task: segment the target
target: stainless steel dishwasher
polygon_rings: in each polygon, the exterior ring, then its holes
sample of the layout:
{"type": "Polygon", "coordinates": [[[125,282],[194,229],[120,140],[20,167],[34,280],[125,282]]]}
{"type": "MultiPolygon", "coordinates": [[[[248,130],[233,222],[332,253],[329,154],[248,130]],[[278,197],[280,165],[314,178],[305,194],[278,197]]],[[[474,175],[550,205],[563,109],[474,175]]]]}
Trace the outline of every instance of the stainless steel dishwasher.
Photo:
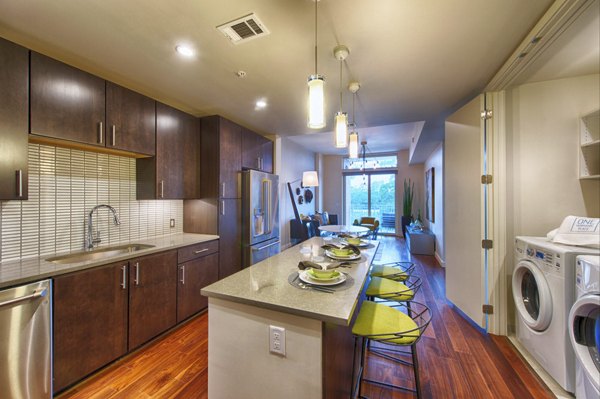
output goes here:
{"type": "Polygon", "coordinates": [[[0,399],[29,399],[52,398],[51,339],[51,279],[29,284],[0,291],[0,399]]]}

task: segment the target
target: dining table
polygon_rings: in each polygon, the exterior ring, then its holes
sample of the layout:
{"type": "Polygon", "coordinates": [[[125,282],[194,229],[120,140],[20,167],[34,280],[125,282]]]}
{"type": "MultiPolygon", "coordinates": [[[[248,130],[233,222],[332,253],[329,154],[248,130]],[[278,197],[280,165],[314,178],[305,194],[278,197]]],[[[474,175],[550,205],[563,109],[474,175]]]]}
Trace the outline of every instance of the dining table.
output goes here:
{"type": "Polygon", "coordinates": [[[359,235],[367,233],[371,230],[367,227],[354,225],[323,225],[318,227],[320,231],[330,232],[336,234],[350,234],[359,235]]]}
{"type": "Polygon", "coordinates": [[[202,294],[208,297],[209,331],[208,346],[208,389],[210,398],[281,398],[292,399],[349,397],[356,377],[353,363],[361,348],[354,352],[355,340],[351,332],[352,323],[362,302],[370,268],[379,246],[377,240],[360,244],[360,254],[349,255],[347,262],[333,255],[330,246],[344,247],[344,240],[336,237],[313,237],[276,255],[259,262],[202,289],[202,294]],[[303,282],[303,266],[315,262],[325,269],[334,268],[343,274],[343,282],[322,289],[303,282]]]}

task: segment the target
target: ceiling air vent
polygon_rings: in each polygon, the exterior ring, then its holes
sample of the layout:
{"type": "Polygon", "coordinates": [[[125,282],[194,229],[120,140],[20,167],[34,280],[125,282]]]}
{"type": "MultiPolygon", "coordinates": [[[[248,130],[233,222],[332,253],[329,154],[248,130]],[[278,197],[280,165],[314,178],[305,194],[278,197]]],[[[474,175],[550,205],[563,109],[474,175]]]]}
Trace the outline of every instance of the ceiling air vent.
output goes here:
{"type": "Polygon", "coordinates": [[[239,44],[255,38],[267,35],[270,33],[263,23],[259,19],[256,14],[253,13],[248,15],[218,26],[217,29],[223,33],[233,44],[239,44]]]}

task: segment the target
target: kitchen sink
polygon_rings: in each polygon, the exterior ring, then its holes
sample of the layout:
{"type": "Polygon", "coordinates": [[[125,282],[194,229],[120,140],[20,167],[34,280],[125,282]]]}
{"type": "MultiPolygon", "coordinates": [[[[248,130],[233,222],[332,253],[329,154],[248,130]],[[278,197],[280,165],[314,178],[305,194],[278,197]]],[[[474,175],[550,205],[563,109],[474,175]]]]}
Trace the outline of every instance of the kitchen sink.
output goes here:
{"type": "Polygon", "coordinates": [[[58,256],[47,258],[46,261],[58,264],[66,264],[105,259],[116,256],[123,255],[146,249],[153,248],[155,245],[139,244],[135,243],[133,244],[127,244],[123,245],[106,247],[92,250],[90,251],[84,251],[58,256]]]}

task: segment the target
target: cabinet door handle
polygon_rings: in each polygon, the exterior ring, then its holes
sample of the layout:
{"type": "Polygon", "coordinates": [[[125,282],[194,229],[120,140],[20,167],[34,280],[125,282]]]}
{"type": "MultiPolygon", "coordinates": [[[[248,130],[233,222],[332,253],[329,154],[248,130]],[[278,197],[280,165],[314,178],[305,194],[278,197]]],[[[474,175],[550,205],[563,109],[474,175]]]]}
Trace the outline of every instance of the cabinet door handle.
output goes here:
{"type": "Polygon", "coordinates": [[[223,215],[224,217],[225,213],[225,201],[221,201],[221,215],[223,215]]]}
{"type": "Polygon", "coordinates": [[[17,187],[16,188],[18,198],[23,196],[23,171],[21,170],[17,170],[16,173],[16,183],[17,187]]]}
{"type": "Polygon", "coordinates": [[[117,126],[113,125],[111,127],[112,142],[112,146],[115,146],[116,144],[116,127],[117,126]]]}
{"type": "Polygon", "coordinates": [[[139,286],[140,282],[139,267],[139,262],[136,262],[134,266],[135,273],[135,277],[134,282],[136,286],[139,286]]]}
{"type": "Polygon", "coordinates": [[[103,144],[103,123],[101,122],[99,122],[98,126],[99,140],[99,144],[103,144]]]}
{"type": "Polygon", "coordinates": [[[226,197],[226,184],[224,181],[222,184],[222,197],[226,197]]]}
{"type": "Polygon", "coordinates": [[[209,250],[208,248],[205,248],[200,250],[194,251],[194,254],[199,254],[205,252],[209,250]]]}
{"type": "Polygon", "coordinates": [[[124,291],[126,289],[127,279],[127,267],[128,266],[124,265],[120,268],[122,269],[122,276],[121,287],[124,291]]]}
{"type": "Polygon", "coordinates": [[[161,180],[160,183],[160,198],[164,198],[164,180],[161,180]]]}
{"type": "Polygon", "coordinates": [[[181,273],[181,278],[180,282],[182,283],[183,286],[185,283],[185,265],[181,265],[180,267],[181,273]]]}

